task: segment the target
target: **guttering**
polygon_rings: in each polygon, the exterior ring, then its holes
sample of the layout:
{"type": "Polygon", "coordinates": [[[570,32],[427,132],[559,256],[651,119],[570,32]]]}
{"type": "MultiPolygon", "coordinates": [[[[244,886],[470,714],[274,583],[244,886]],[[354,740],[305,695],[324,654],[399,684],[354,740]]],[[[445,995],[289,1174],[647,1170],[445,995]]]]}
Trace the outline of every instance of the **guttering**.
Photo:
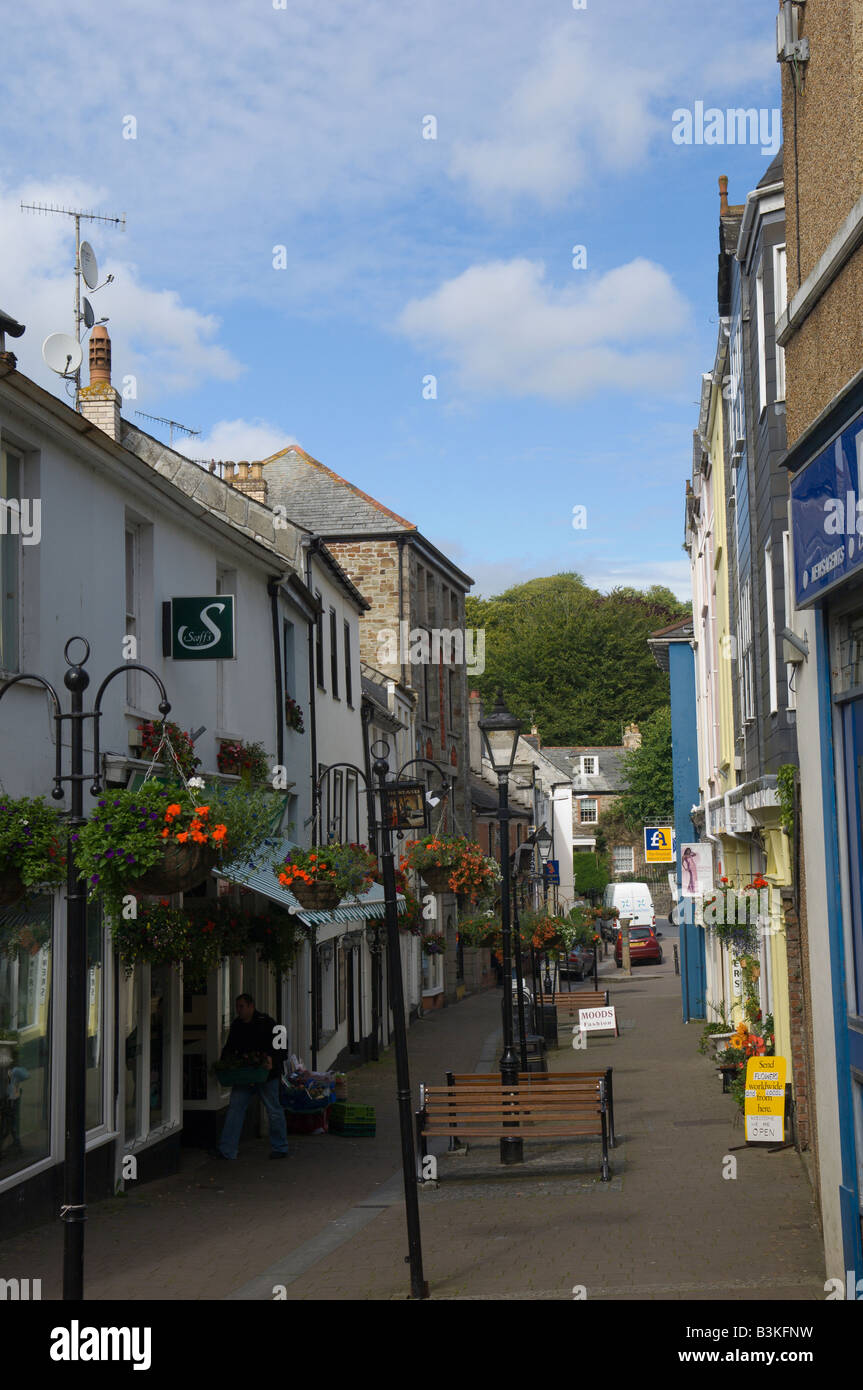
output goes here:
{"type": "Polygon", "coordinates": [[[749,243],[756,218],[756,208],[763,201],[776,195],[781,195],[784,208],[784,180],[772,184],[757,188],[748,194],[738,236],[738,243],[734,254],[736,259],[742,263],[746,260],[750,249],[749,243]]]}

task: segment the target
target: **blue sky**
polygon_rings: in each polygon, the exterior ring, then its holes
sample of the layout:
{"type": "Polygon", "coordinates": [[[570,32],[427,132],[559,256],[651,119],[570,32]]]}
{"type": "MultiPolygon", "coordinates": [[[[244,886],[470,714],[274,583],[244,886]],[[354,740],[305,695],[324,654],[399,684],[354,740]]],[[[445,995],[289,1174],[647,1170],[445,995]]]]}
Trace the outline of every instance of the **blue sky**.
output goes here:
{"type": "Polygon", "coordinates": [[[72,327],[74,241],[72,219],[22,214],[22,198],[127,215],[126,231],[95,224],[83,231],[116,281],[93,297],[97,314],[110,316],[115,386],[133,375],[138,395],[123,407],[179,420],[203,432],[180,446],[193,457],[257,458],[293,441],[416,524],[490,593],[526,578],[574,568],[601,589],[658,582],[688,594],[682,502],[702,372],[712,367],[716,336],[717,177],[728,173],[730,201],[742,202],[772,159],[756,145],[677,145],[672,140],[672,112],[695,106],[775,108],[780,104],[773,1],[729,0],[720,8],[683,0],[590,0],[577,11],[570,0],[437,0],[412,6],[387,0],[220,0],[82,7],[36,0],[4,16],[3,134],[0,150],[0,305],[28,326],[15,348],[20,368],[60,395],[63,386],[40,363],[43,337],[72,327]],[[586,247],[587,269],[572,268],[574,245],[586,247]],[[571,526],[575,505],[587,507],[586,529],[571,526]],[[437,398],[423,399],[423,379],[436,377],[437,398]],[[436,118],[436,139],[422,138],[428,116],[436,118]],[[286,269],[273,268],[277,246],[285,247],[286,269]]]}

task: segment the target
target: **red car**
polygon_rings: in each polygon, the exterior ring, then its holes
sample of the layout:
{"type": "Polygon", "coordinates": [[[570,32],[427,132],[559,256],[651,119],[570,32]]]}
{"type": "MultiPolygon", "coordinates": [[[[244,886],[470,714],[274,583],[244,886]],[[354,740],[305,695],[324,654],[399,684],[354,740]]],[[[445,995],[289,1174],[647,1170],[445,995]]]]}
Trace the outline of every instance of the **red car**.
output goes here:
{"type": "MultiPolygon", "coordinates": [[[[640,963],[663,963],[663,953],[653,926],[636,926],[629,929],[631,963],[634,965],[640,963]]],[[[622,968],[622,933],[618,931],[615,947],[615,963],[618,968],[622,968]]]]}

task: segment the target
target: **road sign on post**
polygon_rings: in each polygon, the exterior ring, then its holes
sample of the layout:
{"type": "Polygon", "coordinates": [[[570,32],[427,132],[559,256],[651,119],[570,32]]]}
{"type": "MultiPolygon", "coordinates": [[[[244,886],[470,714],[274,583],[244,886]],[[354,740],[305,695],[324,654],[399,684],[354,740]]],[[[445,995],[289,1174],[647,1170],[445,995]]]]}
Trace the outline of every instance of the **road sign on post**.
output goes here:
{"type": "Polygon", "coordinates": [[[646,863],[664,863],[673,862],[675,857],[674,838],[674,832],[672,827],[650,827],[644,826],[644,854],[646,863]]]}

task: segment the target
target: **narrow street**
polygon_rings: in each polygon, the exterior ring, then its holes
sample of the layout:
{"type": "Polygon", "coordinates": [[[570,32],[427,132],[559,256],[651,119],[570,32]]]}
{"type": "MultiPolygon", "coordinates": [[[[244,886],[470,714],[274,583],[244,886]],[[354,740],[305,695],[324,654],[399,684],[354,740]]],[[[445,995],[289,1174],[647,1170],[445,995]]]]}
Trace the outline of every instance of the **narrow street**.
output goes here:
{"type": "MultiPolygon", "coordinates": [[[[612,1182],[599,1182],[599,1146],[591,1141],[525,1147],[525,1165],[502,1170],[496,1143],[473,1146],[465,1157],[439,1154],[439,1185],[427,1184],[419,1192],[425,1272],[433,1299],[502,1300],[816,1300],[824,1298],[823,1256],[808,1179],[797,1151],[736,1150],[744,1141],[732,1098],[723,1094],[713,1065],[697,1052],[698,1025],[683,1025],[672,953],[677,929],[663,922],[664,964],[637,967],[631,979],[622,978],[610,956],[600,966],[618,1013],[621,1037],[591,1036],[587,1055],[564,1045],[549,1054],[549,1070],[613,1066],[617,1147],[611,1151],[612,1182]],[[737,1179],[722,1178],[728,1154],[737,1159],[737,1179]]],[[[212,1299],[271,1300],[278,1285],[288,1300],[399,1300],[408,1290],[393,1055],[349,1073],[350,1097],[376,1106],[377,1138],[292,1137],[289,1163],[270,1165],[264,1138],[243,1145],[236,1165],[211,1161],[199,1150],[185,1149],[182,1173],[89,1209],[85,1296],[90,1300],[212,1299]]],[[[500,1050],[500,991],[487,991],[424,1018],[409,1033],[412,1085],[443,1083],[445,1070],[492,1070],[500,1050]]],[[[60,1297],[62,1233],[58,1223],[0,1244],[0,1264],[43,1278],[43,1298],[60,1297]]]]}

